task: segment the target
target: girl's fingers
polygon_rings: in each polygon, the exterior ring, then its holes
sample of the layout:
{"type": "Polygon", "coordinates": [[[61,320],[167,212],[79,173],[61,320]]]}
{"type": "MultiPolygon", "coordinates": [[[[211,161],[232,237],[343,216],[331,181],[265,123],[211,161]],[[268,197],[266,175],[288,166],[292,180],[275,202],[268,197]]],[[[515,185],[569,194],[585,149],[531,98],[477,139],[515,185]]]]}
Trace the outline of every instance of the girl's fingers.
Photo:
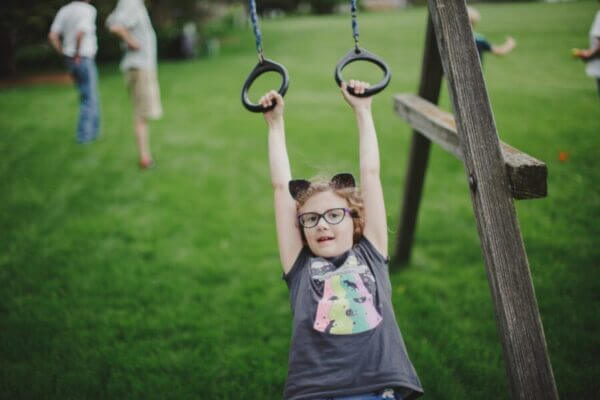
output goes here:
{"type": "Polygon", "coordinates": [[[359,89],[358,93],[360,94],[364,94],[365,90],[370,87],[370,84],[368,82],[360,81],[359,84],[359,89]]]}
{"type": "Polygon", "coordinates": [[[277,103],[283,106],[284,105],[284,101],[282,96],[277,92],[275,92],[276,96],[277,103]]]}
{"type": "Polygon", "coordinates": [[[272,102],[279,102],[279,101],[281,98],[280,94],[276,91],[275,90],[271,90],[268,94],[269,97],[272,102]]]}
{"type": "Polygon", "coordinates": [[[279,104],[283,105],[283,99],[281,95],[276,91],[272,90],[270,91],[260,98],[259,103],[262,107],[266,108],[271,106],[275,104],[279,104]]]}
{"type": "Polygon", "coordinates": [[[262,107],[267,107],[269,106],[271,102],[271,98],[270,93],[268,93],[261,97],[261,98],[259,102],[260,103],[262,107]]]}
{"type": "Polygon", "coordinates": [[[347,94],[351,93],[348,88],[352,88],[352,93],[357,95],[361,95],[365,94],[366,90],[371,87],[370,83],[362,81],[352,79],[347,82],[342,81],[340,86],[343,93],[348,99],[347,94]]]}
{"type": "Polygon", "coordinates": [[[352,88],[354,93],[359,94],[364,94],[365,90],[370,87],[370,84],[367,82],[360,81],[352,79],[346,85],[346,83],[342,81],[342,89],[346,90],[347,87],[352,88]]]}
{"type": "Polygon", "coordinates": [[[348,86],[345,81],[342,81],[340,87],[342,94],[346,99],[348,95],[347,87],[348,89],[348,86]]]}
{"type": "Polygon", "coordinates": [[[357,94],[363,94],[364,92],[364,82],[360,81],[358,81],[356,85],[355,90],[357,94]]]}

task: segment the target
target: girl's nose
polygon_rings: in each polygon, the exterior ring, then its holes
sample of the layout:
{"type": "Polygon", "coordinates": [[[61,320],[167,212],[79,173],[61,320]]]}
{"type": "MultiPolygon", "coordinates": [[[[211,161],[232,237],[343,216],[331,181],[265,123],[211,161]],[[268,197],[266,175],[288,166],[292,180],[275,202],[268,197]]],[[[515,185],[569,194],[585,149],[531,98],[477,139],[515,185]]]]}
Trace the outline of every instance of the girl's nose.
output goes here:
{"type": "Polygon", "coordinates": [[[317,229],[320,230],[329,229],[329,225],[325,220],[324,218],[320,218],[317,224],[317,229]]]}

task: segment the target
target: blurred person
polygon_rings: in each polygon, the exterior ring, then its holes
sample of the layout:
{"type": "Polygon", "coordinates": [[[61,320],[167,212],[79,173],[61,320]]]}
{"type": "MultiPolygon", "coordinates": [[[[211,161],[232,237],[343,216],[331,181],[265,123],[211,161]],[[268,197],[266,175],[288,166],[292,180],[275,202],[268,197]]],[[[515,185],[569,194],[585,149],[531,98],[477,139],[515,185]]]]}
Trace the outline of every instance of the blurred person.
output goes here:
{"type": "Polygon", "coordinates": [[[95,21],[97,13],[95,8],[87,1],[74,1],[60,8],[53,21],[48,37],[50,43],[57,53],[64,56],[66,65],[76,83],[80,96],[80,108],[76,136],[76,141],[81,144],[91,142],[99,137],[100,125],[98,78],[97,68],[94,60],[97,50],[97,42],[95,21]]]}
{"type": "Polygon", "coordinates": [[[157,73],[157,56],[156,35],[151,23],[147,10],[142,0],[118,0],[116,7],[106,20],[106,27],[124,43],[125,52],[120,67],[124,74],[133,104],[134,124],[134,129],[139,156],[139,164],[141,169],[148,169],[155,165],[151,152],[148,127],[148,121],[159,119],[162,115],[162,108],[157,73]]]}
{"type": "Polygon", "coordinates": [[[600,9],[596,14],[596,15],[591,27],[589,34],[590,45],[588,49],[573,49],[573,55],[578,58],[586,62],[586,72],[588,76],[596,79],[599,96],[600,94],[600,9]]]}
{"type": "Polygon", "coordinates": [[[188,58],[195,58],[197,55],[197,42],[198,44],[197,35],[197,30],[196,25],[192,22],[188,22],[183,26],[181,38],[181,50],[183,57],[188,58]]]}
{"type": "Polygon", "coordinates": [[[481,19],[480,13],[474,7],[467,7],[469,19],[472,27],[477,49],[481,61],[483,64],[483,57],[486,52],[490,52],[495,55],[499,56],[503,56],[511,52],[515,48],[516,44],[515,40],[510,35],[506,38],[505,42],[499,45],[490,43],[483,35],[474,31],[476,25],[481,19]]]}

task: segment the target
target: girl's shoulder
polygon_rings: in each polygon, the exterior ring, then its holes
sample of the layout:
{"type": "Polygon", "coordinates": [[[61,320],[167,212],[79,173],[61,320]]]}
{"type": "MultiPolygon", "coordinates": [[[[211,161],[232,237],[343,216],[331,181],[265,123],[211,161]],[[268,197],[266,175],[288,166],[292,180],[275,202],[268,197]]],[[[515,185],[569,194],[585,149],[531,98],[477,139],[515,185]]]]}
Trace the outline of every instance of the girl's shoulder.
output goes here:
{"type": "Polygon", "coordinates": [[[362,236],[360,240],[357,242],[353,248],[355,252],[363,257],[370,264],[374,263],[381,264],[389,264],[389,257],[384,256],[372,243],[369,239],[364,236],[362,236]]]}
{"type": "Polygon", "coordinates": [[[299,276],[301,271],[305,265],[307,265],[310,261],[312,254],[308,246],[304,245],[301,249],[292,266],[288,272],[283,274],[282,278],[284,279],[289,286],[299,276]]]}

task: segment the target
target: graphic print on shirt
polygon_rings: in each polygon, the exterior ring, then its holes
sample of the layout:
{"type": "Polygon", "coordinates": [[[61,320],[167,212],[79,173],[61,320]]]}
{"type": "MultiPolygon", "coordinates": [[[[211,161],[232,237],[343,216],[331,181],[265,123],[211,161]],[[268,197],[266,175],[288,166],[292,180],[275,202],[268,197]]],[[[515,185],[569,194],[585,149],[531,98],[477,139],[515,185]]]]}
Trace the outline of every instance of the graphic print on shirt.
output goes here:
{"type": "Polygon", "coordinates": [[[323,293],[319,302],[313,326],[315,330],[326,333],[338,335],[347,335],[359,333],[373,329],[383,320],[374,305],[373,293],[367,289],[366,282],[375,289],[373,276],[367,265],[361,264],[355,255],[349,255],[344,264],[337,269],[332,264],[322,260],[314,260],[311,264],[311,275],[313,280],[323,283],[323,293]]]}

